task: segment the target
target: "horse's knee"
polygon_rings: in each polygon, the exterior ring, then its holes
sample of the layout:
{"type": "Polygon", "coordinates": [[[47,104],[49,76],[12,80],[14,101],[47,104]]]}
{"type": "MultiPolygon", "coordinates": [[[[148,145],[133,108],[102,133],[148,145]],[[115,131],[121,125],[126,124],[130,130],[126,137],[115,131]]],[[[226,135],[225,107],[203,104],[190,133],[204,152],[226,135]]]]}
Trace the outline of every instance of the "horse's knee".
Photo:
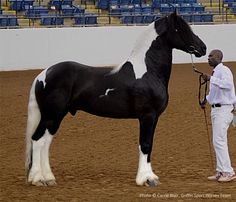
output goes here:
{"type": "Polygon", "coordinates": [[[146,143],[141,143],[141,150],[143,153],[144,154],[149,154],[151,151],[151,145],[146,143]]]}

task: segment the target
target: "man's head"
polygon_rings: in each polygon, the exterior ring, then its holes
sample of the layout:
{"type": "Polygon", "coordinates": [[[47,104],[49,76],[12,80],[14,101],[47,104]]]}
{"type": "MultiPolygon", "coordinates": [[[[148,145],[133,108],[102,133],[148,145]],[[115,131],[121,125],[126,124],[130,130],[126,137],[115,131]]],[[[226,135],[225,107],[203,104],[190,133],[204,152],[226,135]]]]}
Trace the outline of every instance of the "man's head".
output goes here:
{"type": "Polygon", "coordinates": [[[216,50],[212,50],[208,56],[208,62],[210,66],[215,67],[220,63],[221,63],[223,58],[223,54],[221,50],[215,49],[216,50]]]}

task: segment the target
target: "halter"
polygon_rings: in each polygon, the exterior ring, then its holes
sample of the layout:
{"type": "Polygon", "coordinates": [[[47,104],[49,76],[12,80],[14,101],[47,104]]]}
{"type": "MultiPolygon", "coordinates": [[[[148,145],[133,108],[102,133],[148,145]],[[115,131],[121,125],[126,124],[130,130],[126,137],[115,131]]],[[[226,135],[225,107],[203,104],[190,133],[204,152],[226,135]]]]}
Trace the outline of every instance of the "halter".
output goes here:
{"type": "MultiPolygon", "coordinates": [[[[207,85],[207,81],[204,81],[203,78],[203,72],[199,71],[195,66],[193,60],[192,54],[190,52],[191,58],[192,68],[194,72],[200,74],[199,77],[199,90],[198,97],[199,105],[202,106],[201,90],[203,85],[205,85],[204,92],[204,102],[206,99],[206,95],[208,86],[207,85]]],[[[206,110],[207,109],[203,108],[204,113],[205,123],[207,134],[209,146],[209,150],[211,161],[212,169],[214,169],[214,165],[213,161],[212,152],[211,153],[212,149],[211,143],[208,127],[208,123],[206,114],[206,110]]]]}

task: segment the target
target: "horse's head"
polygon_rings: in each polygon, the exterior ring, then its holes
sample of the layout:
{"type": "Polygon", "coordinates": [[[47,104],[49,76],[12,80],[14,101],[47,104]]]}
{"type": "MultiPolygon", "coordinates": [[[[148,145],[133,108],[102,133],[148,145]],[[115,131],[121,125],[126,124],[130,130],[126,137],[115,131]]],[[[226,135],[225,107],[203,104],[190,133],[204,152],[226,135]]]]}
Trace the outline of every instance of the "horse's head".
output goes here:
{"type": "Polygon", "coordinates": [[[156,30],[160,37],[162,35],[167,38],[168,42],[171,46],[173,48],[179,49],[188,53],[194,54],[196,57],[200,57],[206,54],[206,46],[202,40],[196,35],[193,32],[189,25],[179,16],[175,12],[164,18],[159,20],[163,21],[159,24],[156,20],[155,25],[156,30]]]}

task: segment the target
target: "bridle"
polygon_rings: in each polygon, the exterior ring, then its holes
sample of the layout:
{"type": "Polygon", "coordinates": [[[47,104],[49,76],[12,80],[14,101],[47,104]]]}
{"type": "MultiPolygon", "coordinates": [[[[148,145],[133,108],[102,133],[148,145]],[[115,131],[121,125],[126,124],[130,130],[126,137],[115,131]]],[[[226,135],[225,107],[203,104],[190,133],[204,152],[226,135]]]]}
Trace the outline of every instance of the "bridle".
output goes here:
{"type": "MultiPolygon", "coordinates": [[[[192,68],[194,72],[199,74],[199,84],[198,101],[200,106],[202,107],[202,100],[206,101],[206,95],[208,87],[207,83],[208,82],[203,80],[203,72],[199,71],[195,66],[193,60],[192,54],[190,52],[191,58],[192,68]],[[203,100],[201,94],[202,88],[203,86],[204,88],[204,97],[203,100]],[[204,86],[205,84],[205,88],[204,86]]],[[[214,166],[212,154],[212,146],[209,133],[208,126],[208,124],[206,112],[205,106],[204,108],[202,108],[204,112],[205,123],[207,134],[209,146],[209,152],[211,160],[212,169],[214,169],[214,166]]]]}

